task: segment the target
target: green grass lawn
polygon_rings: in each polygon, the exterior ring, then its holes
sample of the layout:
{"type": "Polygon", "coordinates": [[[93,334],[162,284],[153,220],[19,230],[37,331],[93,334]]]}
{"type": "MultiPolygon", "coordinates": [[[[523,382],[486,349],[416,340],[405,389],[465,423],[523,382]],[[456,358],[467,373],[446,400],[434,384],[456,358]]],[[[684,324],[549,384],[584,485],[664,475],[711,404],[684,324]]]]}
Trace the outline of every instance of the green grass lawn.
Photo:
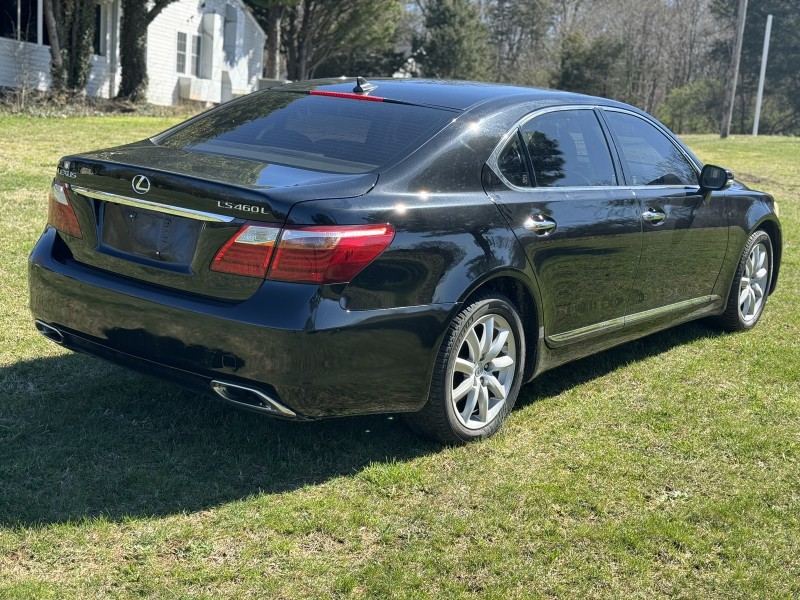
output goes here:
{"type": "Polygon", "coordinates": [[[800,222],[800,139],[694,136],[686,139],[702,159],[732,168],[746,183],[773,193],[779,201],[786,243],[781,281],[758,327],[747,334],[721,335],[701,323],[685,325],[549,372],[524,388],[508,424],[493,440],[460,448],[443,448],[415,437],[395,418],[383,416],[291,424],[242,412],[56,346],[35,332],[27,306],[26,257],[46,222],[46,190],[60,155],[144,138],[174,123],[168,119],[121,117],[40,120],[0,116],[0,218],[3,264],[0,270],[0,598],[166,597],[171,598],[417,597],[792,598],[800,596],[800,320],[798,278],[800,222]]]}

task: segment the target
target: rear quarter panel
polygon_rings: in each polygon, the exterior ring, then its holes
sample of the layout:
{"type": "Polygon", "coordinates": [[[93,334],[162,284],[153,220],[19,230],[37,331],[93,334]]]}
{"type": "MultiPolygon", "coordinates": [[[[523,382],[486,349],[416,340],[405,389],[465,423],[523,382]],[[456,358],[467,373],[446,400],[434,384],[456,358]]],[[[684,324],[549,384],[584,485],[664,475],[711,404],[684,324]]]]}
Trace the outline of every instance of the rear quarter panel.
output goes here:
{"type": "Polygon", "coordinates": [[[493,202],[481,191],[462,193],[427,194],[372,194],[356,199],[301,203],[291,211],[290,222],[355,224],[362,223],[391,223],[396,229],[395,239],[387,250],[359,274],[342,290],[341,305],[348,310],[361,310],[452,303],[462,300],[467,291],[496,272],[508,270],[524,271],[527,267],[522,251],[493,202]]]}

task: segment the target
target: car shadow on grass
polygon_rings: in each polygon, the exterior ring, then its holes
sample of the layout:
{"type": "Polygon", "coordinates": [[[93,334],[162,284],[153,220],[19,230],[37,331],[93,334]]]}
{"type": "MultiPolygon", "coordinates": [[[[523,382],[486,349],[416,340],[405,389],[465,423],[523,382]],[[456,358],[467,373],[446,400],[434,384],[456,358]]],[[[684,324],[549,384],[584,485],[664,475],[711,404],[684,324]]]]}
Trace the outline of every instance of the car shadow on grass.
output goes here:
{"type": "MultiPolygon", "coordinates": [[[[97,517],[114,520],[197,511],[260,493],[281,493],[354,473],[375,462],[407,460],[441,450],[441,446],[414,436],[396,416],[386,415],[346,418],[312,422],[287,422],[233,409],[213,399],[183,391],[171,385],[125,370],[86,355],[72,354],[17,363],[0,372],[0,523],[8,526],[44,525],[97,517]]],[[[555,395],[626,364],[712,334],[700,325],[686,325],[606,352],[545,374],[521,391],[521,403],[526,405],[555,395]]]]}
{"type": "Polygon", "coordinates": [[[541,375],[521,390],[516,406],[520,407],[544,399],[556,396],[574,387],[602,376],[628,364],[640,361],[650,357],[659,355],[675,347],[683,346],[700,339],[716,337],[726,334],[720,330],[708,326],[702,321],[694,321],[614,347],[610,349],[558,367],[541,375]]]}

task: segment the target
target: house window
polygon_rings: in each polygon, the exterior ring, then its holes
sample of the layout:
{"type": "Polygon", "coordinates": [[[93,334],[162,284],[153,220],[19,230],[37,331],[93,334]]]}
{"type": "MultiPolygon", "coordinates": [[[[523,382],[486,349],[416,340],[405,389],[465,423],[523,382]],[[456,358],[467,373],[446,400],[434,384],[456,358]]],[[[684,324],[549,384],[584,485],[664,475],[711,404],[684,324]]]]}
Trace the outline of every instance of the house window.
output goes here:
{"type": "Polygon", "coordinates": [[[107,36],[106,17],[107,5],[95,4],[95,26],[93,44],[93,53],[102,56],[106,56],[107,52],[107,47],[106,40],[107,36]]]}
{"type": "Polygon", "coordinates": [[[236,58],[237,26],[238,14],[236,8],[231,5],[226,5],[223,33],[223,47],[225,55],[225,60],[229,63],[234,63],[236,58]]]}
{"type": "Polygon", "coordinates": [[[187,34],[178,31],[177,36],[177,56],[176,69],[178,73],[186,73],[186,58],[187,34]]]}
{"type": "Polygon", "coordinates": [[[0,36],[15,39],[20,41],[37,42],[38,19],[38,0],[0,0],[0,36]]]}
{"type": "Polygon", "coordinates": [[[201,39],[199,35],[190,36],[182,32],[177,32],[177,51],[176,70],[178,73],[198,76],[200,71],[200,55],[201,39]]]}
{"type": "Polygon", "coordinates": [[[200,50],[201,44],[201,37],[198,35],[194,35],[192,38],[191,72],[191,75],[196,76],[196,77],[200,75],[200,58],[201,54],[200,50]]]}

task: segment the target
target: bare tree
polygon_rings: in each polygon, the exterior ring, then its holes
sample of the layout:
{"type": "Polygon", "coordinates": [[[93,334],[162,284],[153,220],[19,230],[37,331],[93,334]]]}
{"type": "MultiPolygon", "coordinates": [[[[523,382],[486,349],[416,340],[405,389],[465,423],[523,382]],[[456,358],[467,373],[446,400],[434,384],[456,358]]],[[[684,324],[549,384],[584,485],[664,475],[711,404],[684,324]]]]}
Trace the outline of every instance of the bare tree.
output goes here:
{"type": "Polygon", "coordinates": [[[363,47],[393,41],[395,28],[402,15],[401,0],[302,0],[286,10],[283,22],[283,45],[286,51],[288,79],[307,79],[313,76],[316,69],[327,59],[336,53],[354,47],[363,47]]]}
{"type": "Polygon", "coordinates": [[[556,24],[556,16],[550,0],[492,0],[485,5],[484,10],[490,33],[490,42],[494,52],[493,79],[515,83],[538,83],[536,72],[544,72],[545,62],[541,59],[547,55],[547,32],[556,24]]]}
{"type": "Polygon", "coordinates": [[[58,30],[55,13],[54,2],[59,0],[43,0],[43,14],[46,28],[50,43],[51,67],[51,91],[55,93],[59,93],[66,87],[66,76],[64,64],[61,53],[61,49],[58,30]]]}

